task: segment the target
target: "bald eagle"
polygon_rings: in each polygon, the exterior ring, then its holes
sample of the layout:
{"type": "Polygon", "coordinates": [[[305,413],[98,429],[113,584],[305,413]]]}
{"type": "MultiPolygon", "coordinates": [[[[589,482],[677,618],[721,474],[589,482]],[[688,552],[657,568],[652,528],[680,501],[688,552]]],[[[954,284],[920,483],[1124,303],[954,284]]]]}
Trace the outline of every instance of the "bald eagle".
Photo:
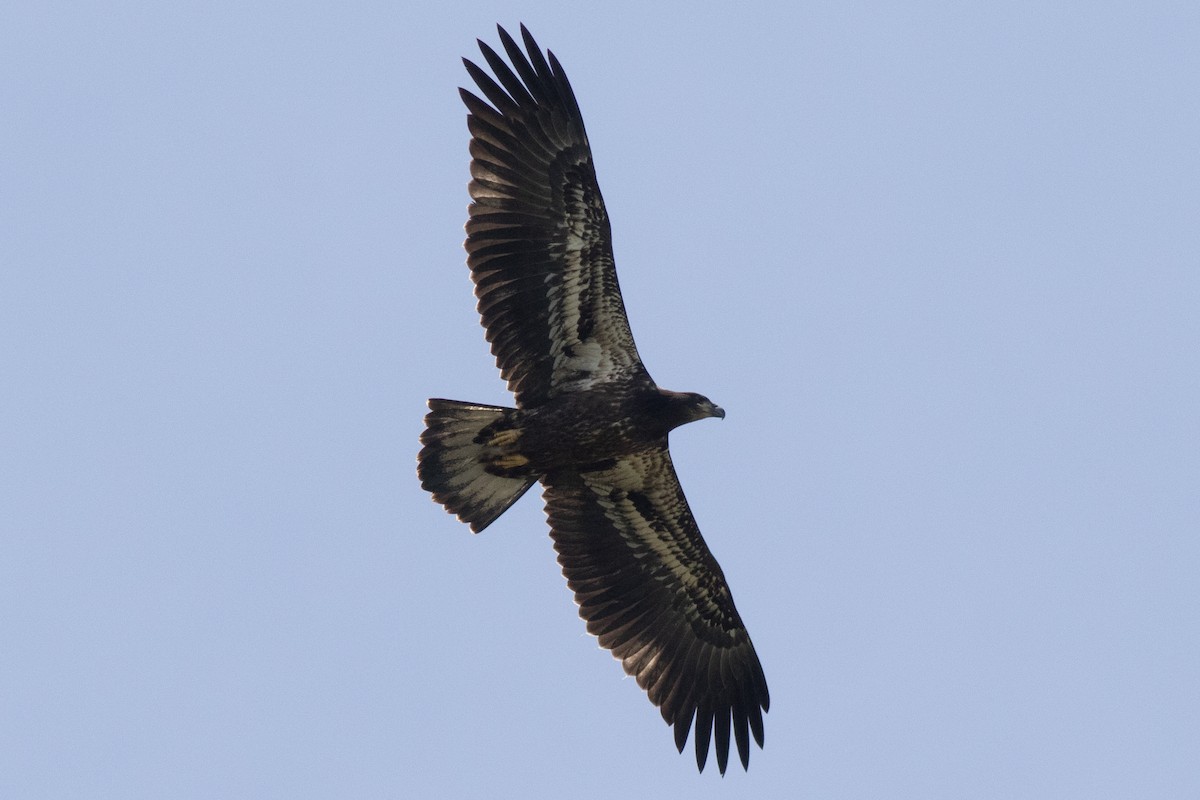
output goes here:
{"type": "Polygon", "coordinates": [[[523,25],[524,52],[502,27],[498,34],[511,66],[482,40],[478,45],[495,78],[465,58],[466,69],[485,99],[460,88],[468,113],[472,178],[465,248],[482,322],[501,373],[515,397],[515,408],[431,399],[417,461],[421,485],[446,509],[479,533],[540,480],[554,548],[587,629],[617,658],[674,728],[677,747],[681,753],[694,721],[696,761],[702,772],[712,739],[720,773],[727,769],[731,729],[743,767],[748,767],[750,734],[761,748],[769,696],[763,670],[719,566],[703,540],[676,475],[668,449],[668,432],[684,423],[724,415],[724,411],[703,395],[660,390],[644,367],[634,343],[615,272],[609,221],[598,185],[582,117],[568,79],[553,53],[543,52],[523,25]]]}

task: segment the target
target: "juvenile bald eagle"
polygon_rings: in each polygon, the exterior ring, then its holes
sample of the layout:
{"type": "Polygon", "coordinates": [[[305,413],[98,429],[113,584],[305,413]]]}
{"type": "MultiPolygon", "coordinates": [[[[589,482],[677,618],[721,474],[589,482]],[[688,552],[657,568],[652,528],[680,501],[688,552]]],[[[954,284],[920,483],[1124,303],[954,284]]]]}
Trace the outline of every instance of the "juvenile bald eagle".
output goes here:
{"type": "Polygon", "coordinates": [[[590,633],[621,662],[673,727],[681,753],[694,719],[696,763],[703,771],[712,737],[720,773],[727,767],[731,728],[743,767],[748,766],[750,733],[763,746],[763,716],[770,701],[763,670],[719,566],[703,540],[681,488],[668,451],[668,433],[679,425],[725,413],[703,395],[660,390],[643,366],[632,337],[615,272],[610,229],[579,108],[564,71],[551,52],[544,55],[523,25],[524,52],[502,27],[498,33],[512,68],[486,43],[478,44],[496,79],[465,58],[467,71],[487,100],[459,89],[469,113],[471,175],[466,250],[483,326],[502,375],[515,397],[516,409],[432,398],[417,462],[421,484],[444,507],[479,533],[540,480],[557,557],[590,633]]]}

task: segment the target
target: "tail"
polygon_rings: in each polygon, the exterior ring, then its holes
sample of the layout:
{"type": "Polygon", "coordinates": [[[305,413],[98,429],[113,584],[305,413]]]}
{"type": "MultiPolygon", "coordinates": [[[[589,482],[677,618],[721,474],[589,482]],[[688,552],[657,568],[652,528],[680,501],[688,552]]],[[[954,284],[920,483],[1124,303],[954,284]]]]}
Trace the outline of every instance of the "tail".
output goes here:
{"type": "Polygon", "coordinates": [[[417,471],[423,488],[430,492],[435,500],[477,532],[483,530],[527,491],[538,478],[536,474],[521,474],[496,468],[499,440],[484,432],[488,426],[500,422],[513,409],[432,398],[428,403],[430,410],[424,420],[426,428],[419,439],[423,446],[418,455],[417,471]],[[509,475],[495,474],[506,471],[509,475]]]}

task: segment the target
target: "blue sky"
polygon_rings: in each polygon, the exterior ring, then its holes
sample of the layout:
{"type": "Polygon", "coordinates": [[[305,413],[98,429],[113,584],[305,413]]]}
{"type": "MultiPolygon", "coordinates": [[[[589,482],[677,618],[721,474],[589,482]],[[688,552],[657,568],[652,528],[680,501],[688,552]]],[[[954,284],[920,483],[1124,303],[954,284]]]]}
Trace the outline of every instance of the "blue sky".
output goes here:
{"type": "Polygon", "coordinates": [[[16,4],[0,14],[0,796],[30,798],[735,796],[841,798],[1183,797],[1200,795],[1200,447],[1200,10],[1188,3],[691,4],[265,4],[16,4]],[[468,175],[460,58],[522,20],[563,62],[582,105],[614,231],[618,268],[639,350],[660,385],[708,394],[729,416],[676,431],[671,446],[686,492],[753,636],[772,690],[765,749],[722,778],[678,754],[655,708],[585,632],[556,565],[536,492],[477,537],[428,500],[413,473],[426,397],[507,402],[479,327],[461,247],[468,175]]]}

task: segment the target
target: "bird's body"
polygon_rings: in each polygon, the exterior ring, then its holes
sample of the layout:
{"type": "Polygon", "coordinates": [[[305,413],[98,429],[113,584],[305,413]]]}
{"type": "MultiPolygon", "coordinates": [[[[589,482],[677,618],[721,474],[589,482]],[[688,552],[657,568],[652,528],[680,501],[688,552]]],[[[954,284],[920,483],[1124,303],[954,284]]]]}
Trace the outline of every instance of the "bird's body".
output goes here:
{"type": "Polygon", "coordinates": [[[561,396],[535,407],[514,410],[483,430],[480,435],[495,447],[497,458],[524,462],[524,468],[530,475],[540,475],[565,466],[585,470],[618,457],[628,456],[646,448],[647,443],[665,447],[667,435],[671,429],[704,416],[723,417],[724,412],[699,396],[661,391],[651,385],[614,384],[593,392],[561,396]]]}
{"type": "Polygon", "coordinates": [[[668,432],[687,422],[725,414],[703,395],[665,391],[656,386],[636,352],[616,277],[609,226],[578,106],[561,67],[551,53],[546,59],[523,26],[525,54],[502,28],[499,32],[512,69],[487,44],[479,44],[499,83],[468,61],[467,70],[492,105],[463,90],[472,138],[471,203],[466,248],[483,324],[502,374],[516,398],[516,408],[431,399],[417,467],[423,487],[476,532],[483,530],[535,483],[541,481],[551,533],[563,570],[590,631],[616,656],[675,728],[676,745],[682,750],[694,718],[697,761],[702,770],[713,734],[719,768],[724,774],[732,730],[743,765],[748,764],[750,734],[763,745],[762,713],[770,704],[762,669],[719,566],[704,543],[677,478],[668,451],[668,432]]]}

